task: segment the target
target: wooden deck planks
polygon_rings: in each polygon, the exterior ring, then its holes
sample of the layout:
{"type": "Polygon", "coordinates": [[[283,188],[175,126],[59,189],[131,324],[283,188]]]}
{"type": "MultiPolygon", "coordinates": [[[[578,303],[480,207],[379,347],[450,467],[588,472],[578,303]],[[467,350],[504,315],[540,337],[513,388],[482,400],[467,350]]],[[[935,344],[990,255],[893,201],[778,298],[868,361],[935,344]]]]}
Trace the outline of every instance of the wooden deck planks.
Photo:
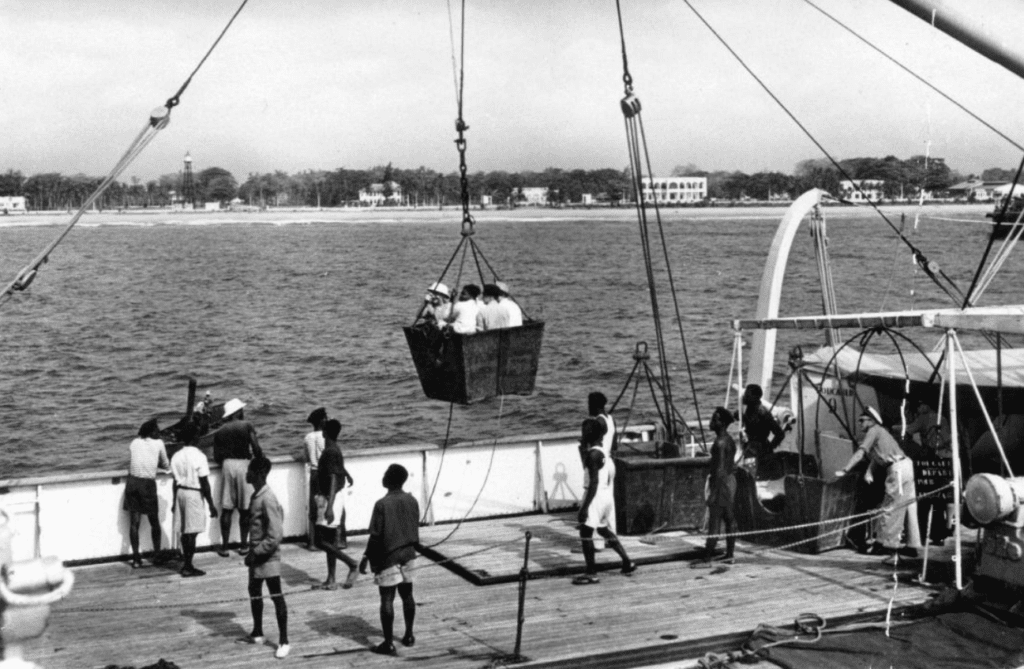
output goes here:
{"type": "MultiPolygon", "coordinates": [[[[737,564],[722,573],[692,568],[685,561],[650,564],[628,578],[614,570],[601,573],[601,584],[574,587],[567,577],[535,578],[528,582],[522,654],[537,661],[659,646],[716,635],[749,631],[759,624],[788,625],[800,612],[813,611],[827,617],[884,610],[892,593],[892,571],[875,559],[841,550],[817,556],[769,551],[740,543],[737,564]]],[[[209,572],[204,578],[183,579],[170,569],[152,567],[134,571],[121,563],[76,569],[77,583],[69,599],[55,606],[46,634],[26,647],[26,657],[44,667],[144,666],[163,658],[184,667],[279,667],[271,646],[256,648],[234,642],[250,630],[251,620],[245,589],[246,574],[241,558],[202,553],[196,564],[209,572]],[[88,608],[116,609],[97,612],[80,611],[88,608]]],[[[401,659],[374,656],[366,649],[380,641],[377,591],[367,576],[350,591],[328,592],[308,590],[326,574],[324,556],[290,544],[282,550],[292,652],[286,664],[299,667],[385,667],[412,660],[422,667],[483,667],[513,650],[516,630],[517,584],[475,586],[422,558],[417,577],[417,645],[411,649],[399,648],[401,659]]],[[[517,537],[527,528],[538,528],[538,540],[531,548],[531,570],[582,564],[582,556],[570,551],[579,543],[573,527],[557,514],[466,523],[442,546],[449,555],[460,556],[517,537]]],[[[516,574],[522,565],[521,541],[461,559],[474,569],[516,574]]],[[[901,584],[896,593],[896,606],[924,602],[932,593],[924,588],[901,584]]],[[[631,556],[651,556],[667,547],[642,545],[637,538],[624,538],[631,556]]],[[[270,641],[278,640],[273,606],[266,602],[263,627],[270,641]]],[[[422,529],[423,543],[437,542],[451,531],[451,525],[422,529]]],[[[355,536],[350,554],[360,556],[364,541],[355,536]]],[[[701,537],[682,537],[677,543],[701,545],[701,537]]],[[[612,551],[603,551],[598,560],[618,563],[612,551]]],[[[396,630],[403,629],[399,611],[396,630]]]]}

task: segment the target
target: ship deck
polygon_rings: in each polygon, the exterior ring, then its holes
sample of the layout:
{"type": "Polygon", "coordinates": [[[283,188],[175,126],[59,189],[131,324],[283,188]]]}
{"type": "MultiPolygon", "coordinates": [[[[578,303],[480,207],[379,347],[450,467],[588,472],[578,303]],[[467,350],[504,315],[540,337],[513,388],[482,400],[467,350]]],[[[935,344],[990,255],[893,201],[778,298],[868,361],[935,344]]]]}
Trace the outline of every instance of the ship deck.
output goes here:
{"type": "MultiPolygon", "coordinates": [[[[699,656],[724,644],[732,646],[761,623],[787,626],[802,612],[813,612],[828,619],[885,612],[891,601],[896,609],[926,602],[936,590],[902,577],[894,590],[894,570],[879,559],[842,549],[815,556],[739,543],[736,564],[695,570],[685,556],[704,542],[700,534],[659,535],[659,541],[623,536],[624,547],[642,565],[631,577],[620,575],[616,556],[608,549],[597,554],[606,568],[597,584],[576,587],[568,574],[583,570],[572,514],[521,516],[421,528],[422,544],[434,544],[456,531],[433,551],[451,561],[442,565],[421,556],[415,589],[418,604],[415,647],[398,647],[399,657],[377,656],[368,650],[381,641],[377,589],[366,575],[351,590],[311,590],[325,576],[325,557],[294,543],[282,547],[282,579],[288,605],[291,654],[284,662],[295,667],[385,667],[413,662],[420,667],[489,667],[510,663],[516,640],[518,584],[506,577],[522,569],[525,531],[532,533],[529,563],[521,653],[529,661],[519,666],[633,666],[699,656]]],[[[145,667],[163,659],[182,667],[280,667],[273,654],[278,632],[272,604],[265,605],[264,628],[269,644],[258,648],[238,641],[252,629],[246,593],[246,570],[240,557],[221,558],[209,551],[196,555],[196,565],[207,572],[206,577],[182,579],[173,564],[133,570],[123,562],[74,568],[76,582],[70,597],[54,606],[47,631],[24,647],[24,657],[44,667],[145,667]]],[[[348,554],[358,558],[365,544],[365,536],[350,537],[348,554]]],[[[396,601],[396,635],[402,635],[401,604],[396,601]]]]}

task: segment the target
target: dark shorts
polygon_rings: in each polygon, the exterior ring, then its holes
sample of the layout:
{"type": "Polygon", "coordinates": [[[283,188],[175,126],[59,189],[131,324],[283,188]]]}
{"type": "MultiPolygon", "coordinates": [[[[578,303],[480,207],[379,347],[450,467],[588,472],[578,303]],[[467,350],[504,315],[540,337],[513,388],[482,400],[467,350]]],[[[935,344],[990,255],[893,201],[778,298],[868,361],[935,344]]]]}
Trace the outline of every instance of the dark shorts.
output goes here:
{"type": "Polygon", "coordinates": [[[123,508],[128,511],[147,515],[156,514],[158,510],[157,488],[155,479],[145,479],[129,475],[126,482],[123,508]]]}

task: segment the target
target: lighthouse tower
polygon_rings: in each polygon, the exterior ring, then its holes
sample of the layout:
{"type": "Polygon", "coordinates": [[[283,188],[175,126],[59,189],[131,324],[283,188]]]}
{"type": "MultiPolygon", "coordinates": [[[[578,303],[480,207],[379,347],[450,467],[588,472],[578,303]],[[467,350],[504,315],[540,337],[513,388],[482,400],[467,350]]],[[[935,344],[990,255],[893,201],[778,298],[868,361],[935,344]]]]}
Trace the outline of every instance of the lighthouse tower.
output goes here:
{"type": "Polygon", "coordinates": [[[188,151],[184,158],[184,168],[182,184],[182,207],[189,210],[194,209],[195,199],[195,185],[193,172],[192,159],[188,151]]]}

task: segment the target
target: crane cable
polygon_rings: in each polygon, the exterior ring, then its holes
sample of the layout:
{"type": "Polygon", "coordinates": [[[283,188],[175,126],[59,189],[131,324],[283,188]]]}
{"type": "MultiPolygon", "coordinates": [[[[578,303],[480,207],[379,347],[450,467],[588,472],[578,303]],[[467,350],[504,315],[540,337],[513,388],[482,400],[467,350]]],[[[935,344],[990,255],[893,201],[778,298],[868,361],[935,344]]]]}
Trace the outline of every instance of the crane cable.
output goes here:
{"type": "Polygon", "coordinates": [[[41,266],[47,262],[51,253],[70,232],[84,214],[100,197],[106,190],[153,140],[159,132],[169,124],[172,109],[179,104],[181,96],[246,5],[249,0],[243,0],[239,6],[208,50],[174,95],[169,98],[162,107],[158,107],[151,113],[144,126],[112,169],[84,202],[61,233],[39,254],[28,264],[20,270],[13,280],[7,284],[0,296],[0,307],[10,300],[15,292],[21,292],[28,288],[34,280],[41,266]]]}
{"type": "MultiPolygon", "coordinates": [[[[675,414],[672,398],[667,359],[657,298],[647,216],[643,190],[644,179],[643,172],[645,162],[653,193],[653,176],[642,118],[640,100],[633,94],[633,82],[629,69],[620,0],[616,0],[616,4],[623,68],[624,97],[619,104],[624,117],[633,188],[637,211],[646,271],[652,307],[666,409],[665,414],[671,417],[675,414]]],[[[654,212],[663,252],[666,272],[687,371],[688,378],[702,441],[706,441],[692,369],[668,252],[668,248],[656,195],[653,199],[654,212]]],[[[666,426],[670,440],[677,435],[673,419],[666,426]]]]}
{"type": "MultiPolygon", "coordinates": [[[[961,103],[901,63],[893,57],[810,0],[803,1],[901,69],[990,130],[1018,150],[1024,151],[1024,147],[961,103]]],[[[981,275],[995,238],[993,234],[979,262],[970,287],[965,294],[962,309],[977,301],[987,285],[981,275]]],[[[995,224],[996,230],[1001,226],[1014,191],[1021,178],[1021,172],[1024,167],[1024,157],[1016,173],[1009,193],[995,224]]],[[[992,265],[985,269],[990,281],[1002,264],[994,259],[992,265]]],[[[1011,249],[1016,240],[1009,244],[1011,249]]],[[[915,219],[915,231],[917,223],[915,219]]]]}
{"type": "MultiPolygon", "coordinates": [[[[780,108],[793,121],[809,140],[813,143],[844,179],[850,181],[857,192],[863,192],[836,159],[795,115],[712,26],[693,5],[690,0],[682,0],[686,5],[714,36],[780,108]]],[[[922,270],[957,306],[967,298],[958,286],[941,268],[936,262],[932,261],[905,235],[895,225],[876,204],[868,199],[868,203],[904,244],[911,250],[914,261],[922,270]]]]}
{"type": "MultiPolygon", "coordinates": [[[[479,245],[473,238],[475,230],[475,221],[470,211],[470,194],[466,156],[467,143],[465,132],[470,128],[463,118],[465,33],[466,21],[465,0],[461,4],[461,16],[459,28],[459,44],[456,45],[451,0],[448,0],[449,33],[451,45],[451,55],[457,115],[455,126],[458,135],[455,142],[459,155],[460,201],[462,209],[461,239],[448,263],[437,280],[441,283],[458,252],[466,253],[466,246],[470,249],[482,285],[488,283],[483,268],[486,267],[492,278],[490,282],[495,283],[502,279],[486,257],[479,245]]],[[[533,320],[519,302],[508,296],[520,306],[525,320],[533,320]]],[[[414,320],[418,320],[423,311],[421,310],[414,320]]],[[[457,289],[459,285],[457,281],[452,289],[457,289]]]]}

